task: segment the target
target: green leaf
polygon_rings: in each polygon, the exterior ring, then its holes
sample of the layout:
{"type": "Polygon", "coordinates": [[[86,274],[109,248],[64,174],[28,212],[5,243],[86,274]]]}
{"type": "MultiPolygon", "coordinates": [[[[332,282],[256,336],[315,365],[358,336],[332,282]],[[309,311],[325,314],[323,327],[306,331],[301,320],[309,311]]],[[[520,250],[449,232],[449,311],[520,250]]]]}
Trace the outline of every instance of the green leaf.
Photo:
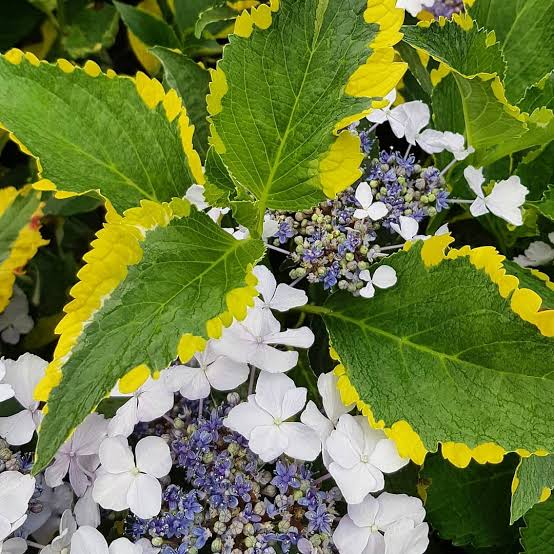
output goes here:
{"type": "MultiPolygon", "coordinates": [[[[554,444],[551,428],[554,412],[551,400],[554,390],[552,367],[554,341],[541,335],[537,328],[515,314],[485,271],[477,268],[464,256],[427,268],[422,261],[422,251],[427,260],[443,239],[434,238],[388,258],[386,263],[396,270],[399,282],[389,290],[377,291],[374,298],[368,300],[341,292],[333,294],[322,308],[306,308],[322,315],[329,331],[332,346],[337,351],[350,382],[363,402],[371,408],[376,421],[383,420],[387,426],[405,420],[419,436],[425,451],[436,451],[439,443],[462,443],[471,448],[492,442],[510,452],[522,447],[532,452],[540,448],[551,450],[554,444]]],[[[499,267],[501,258],[490,250],[471,252],[472,260],[482,257],[490,266],[499,267]]],[[[418,445],[417,437],[410,436],[406,444],[398,443],[407,450],[418,445]]],[[[420,447],[417,458],[423,458],[420,447]]]]}
{"type": "Polygon", "coordinates": [[[175,12],[175,21],[182,35],[192,34],[194,31],[195,25],[201,13],[206,11],[215,6],[219,6],[225,3],[221,0],[174,0],[175,12]]]}
{"type": "Polygon", "coordinates": [[[150,50],[161,62],[164,70],[164,80],[168,86],[176,90],[182,99],[192,123],[195,127],[193,142],[195,148],[200,154],[202,159],[205,159],[208,148],[208,125],[207,118],[206,97],[209,91],[209,83],[210,79],[208,71],[204,69],[190,58],[184,55],[162,47],[155,47],[150,50]]]}
{"type": "Polygon", "coordinates": [[[209,205],[219,207],[230,207],[230,199],[235,193],[235,186],[219,154],[218,154],[212,146],[208,151],[205,167],[206,171],[205,198],[209,205]]]}
{"type": "Polygon", "coordinates": [[[428,71],[423,65],[417,53],[416,49],[412,47],[407,43],[403,41],[404,42],[399,43],[396,48],[404,61],[408,64],[410,71],[414,76],[425,93],[430,97],[433,93],[433,86],[428,71]]]}
{"type": "Polygon", "coordinates": [[[156,46],[163,46],[169,48],[180,48],[180,42],[172,27],[162,20],[142,10],[129,5],[114,1],[114,5],[128,29],[146,45],[151,47],[156,46]]]}
{"type": "MultiPolygon", "coordinates": [[[[94,77],[78,67],[68,74],[55,65],[41,63],[37,68],[24,58],[18,63],[11,63],[4,55],[0,60],[0,125],[10,130],[41,163],[42,187],[49,191],[54,188],[79,194],[97,190],[119,211],[138,205],[141,199],[164,201],[181,196],[193,182],[202,182],[200,163],[193,150],[184,151],[181,124],[183,114],[177,115],[170,121],[161,102],[154,109],[147,105],[138,90],[155,93],[154,101],[159,101],[163,95],[163,88],[143,75],[134,80],[127,77],[109,77],[103,74],[94,77]]],[[[91,61],[84,67],[94,75],[100,69],[91,61]]],[[[66,70],[72,67],[66,61],[66,70]]]]}
{"type": "Polygon", "coordinates": [[[524,95],[527,88],[538,81],[551,71],[554,57],[554,30],[551,23],[554,18],[554,0],[478,0],[470,9],[470,13],[480,26],[496,33],[496,37],[502,45],[502,51],[507,63],[507,71],[505,84],[508,98],[517,103],[524,95]]]}
{"type": "Polygon", "coordinates": [[[425,484],[426,498],[425,502],[426,520],[438,533],[441,538],[450,540],[456,546],[469,545],[480,548],[496,546],[500,553],[502,546],[517,543],[519,536],[518,527],[510,527],[510,492],[512,479],[518,462],[518,455],[509,455],[501,464],[487,464],[483,465],[473,462],[465,469],[456,468],[438,455],[429,456],[420,472],[420,478],[425,484]]]}
{"type": "MultiPolygon", "coordinates": [[[[383,97],[405,71],[405,65],[391,62],[383,70],[376,67],[370,76],[364,67],[356,75],[358,88],[348,80],[365,62],[372,51],[367,47],[380,36],[378,23],[367,24],[363,15],[367,7],[367,0],[307,0],[303,2],[283,0],[277,12],[271,14],[267,6],[260,6],[259,12],[264,28],[273,19],[267,30],[256,27],[249,36],[247,23],[249,15],[237,19],[238,35],[232,35],[212,80],[208,108],[212,117],[212,142],[235,181],[250,193],[258,203],[259,223],[266,208],[293,210],[308,208],[352,184],[360,175],[359,166],[361,162],[358,139],[345,130],[337,140],[332,131],[344,126],[371,106],[370,97],[383,97]]],[[[392,21],[384,39],[390,45],[398,39],[392,21]]],[[[398,29],[403,15],[398,12],[398,29]]]]}
{"type": "Polygon", "coordinates": [[[537,109],[543,107],[550,109],[554,109],[554,70],[538,83],[527,89],[525,96],[521,102],[518,105],[522,110],[528,113],[531,113],[537,109]]]}
{"type": "Polygon", "coordinates": [[[549,185],[544,194],[542,198],[536,205],[541,214],[553,221],[554,221],[554,185],[549,185]]]}
{"type": "Polygon", "coordinates": [[[513,493],[511,505],[511,521],[513,522],[526,514],[533,506],[541,501],[541,498],[545,491],[554,488],[554,456],[549,455],[547,456],[532,456],[522,458],[515,475],[514,482],[515,491],[513,493]]]}
{"type": "Polygon", "coordinates": [[[87,0],[73,1],[67,4],[65,15],[66,20],[61,43],[72,59],[82,58],[90,54],[112,46],[115,40],[119,26],[119,18],[118,13],[112,5],[105,4],[98,7],[87,0]]]}
{"type": "Polygon", "coordinates": [[[541,279],[536,276],[536,270],[525,268],[520,266],[516,263],[511,261],[505,261],[504,266],[509,274],[516,276],[519,280],[520,284],[519,283],[520,288],[526,288],[534,291],[542,298],[543,302],[542,307],[545,309],[554,309],[554,291],[541,279]]]}
{"type": "MultiPolygon", "coordinates": [[[[149,221],[156,209],[145,203],[140,220],[131,209],[121,223],[107,224],[102,240],[95,241],[95,249],[103,250],[114,240],[113,248],[122,248],[123,255],[104,261],[92,252],[84,258],[91,261],[79,274],[87,279],[101,278],[108,266],[110,275],[122,274],[119,266],[111,268],[111,264],[119,264],[140,246],[141,260],[125,269],[123,280],[97,304],[91,315],[72,312],[72,303],[65,308],[67,315],[59,327],[62,335],[52,363],[48,371],[51,376],[59,367],[62,372],[61,382],[48,397],[49,410],[42,423],[37,450],[36,473],[44,468],[73,430],[99,403],[113,387],[117,381],[135,367],[146,364],[151,371],[162,370],[176,358],[181,337],[186,334],[207,337],[206,322],[226,311],[226,294],[244,285],[249,264],[255,264],[264,253],[263,242],[254,239],[236,240],[210,220],[207,215],[194,209],[188,217],[174,218],[165,226],[158,226],[146,232],[145,238],[134,247],[135,231],[125,240],[125,228],[119,229],[127,221],[138,221],[138,230],[142,217],[149,221]],[[76,323],[82,328],[67,352],[61,357],[74,331],[76,323]],[[119,227],[114,234],[109,225],[119,227]]],[[[91,300],[85,296],[78,304],[89,306],[91,300]]],[[[79,284],[71,291],[79,299],[79,284]]]]}
{"type": "Polygon", "coordinates": [[[44,215],[50,215],[69,216],[77,214],[90,212],[95,210],[103,204],[103,200],[99,198],[91,194],[92,195],[84,195],[63,199],[58,199],[53,196],[46,201],[44,208],[44,215]]]}
{"type": "Polygon", "coordinates": [[[468,31],[455,22],[448,20],[442,26],[437,23],[432,23],[429,27],[417,26],[404,26],[402,30],[404,34],[404,41],[415,48],[419,48],[464,76],[470,78],[480,74],[489,76],[496,75],[503,78],[505,70],[505,64],[501,54],[500,45],[491,39],[488,32],[473,25],[468,31]]]}
{"type": "Polygon", "coordinates": [[[0,4],[0,51],[7,50],[29,35],[39,23],[43,17],[40,11],[24,0],[19,0],[15,1],[5,1],[0,4]]]}
{"type": "Polygon", "coordinates": [[[554,550],[554,499],[551,499],[544,503],[536,505],[525,517],[526,527],[522,528],[521,533],[521,541],[523,548],[523,554],[551,554],[554,550]]]}
{"type": "Polygon", "coordinates": [[[527,201],[536,201],[541,200],[548,184],[554,182],[554,164],[551,163],[554,158],[554,142],[549,142],[544,148],[533,151],[528,154],[517,167],[516,174],[520,177],[522,182],[530,191],[527,197],[527,201]]]}
{"type": "Polygon", "coordinates": [[[234,20],[239,16],[239,12],[226,5],[222,6],[215,6],[201,13],[195,25],[195,34],[196,38],[200,38],[207,27],[214,23],[217,23],[234,20]]]}

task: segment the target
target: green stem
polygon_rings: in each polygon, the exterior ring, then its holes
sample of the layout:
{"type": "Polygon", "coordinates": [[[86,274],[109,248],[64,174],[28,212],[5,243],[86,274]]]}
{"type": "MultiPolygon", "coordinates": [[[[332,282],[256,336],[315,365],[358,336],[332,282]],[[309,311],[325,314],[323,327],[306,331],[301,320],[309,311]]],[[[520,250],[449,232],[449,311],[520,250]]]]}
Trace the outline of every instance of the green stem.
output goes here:
{"type": "Polygon", "coordinates": [[[306,305],[297,307],[292,309],[305,313],[315,314],[321,316],[326,315],[332,313],[329,309],[321,306],[317,306],[312,304],[308,304],[306,305]]]}

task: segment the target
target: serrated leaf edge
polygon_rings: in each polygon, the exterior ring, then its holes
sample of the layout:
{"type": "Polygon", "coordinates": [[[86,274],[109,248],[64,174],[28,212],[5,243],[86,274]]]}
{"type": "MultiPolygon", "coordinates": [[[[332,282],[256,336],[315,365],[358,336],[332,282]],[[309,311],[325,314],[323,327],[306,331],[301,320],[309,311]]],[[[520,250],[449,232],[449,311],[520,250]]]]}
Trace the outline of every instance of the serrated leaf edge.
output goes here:
{"type": "MultiPolygon", "coordinates": [[[[484,271],[493,283],[497,285],[501,296],[506,299],[511,296],[510,308],[522,319],[535,325],[544,336],[554,336],[554,310],[539,310],[543,300],[536,292],[523,288],[518,288],[519,281],[515,276],[507,274],[502,262],[506,259],[492,247],[472,248],[468,246],[457,249],[452,248],[447,251],[448,246],[454,239],[449,235],[430,237],[425,241],[421,250],[421,257],[426,267],[433,267],[445,261],[466,257],[475,268],[484,271]]],[[[406,420],[400,420],[387,427],[385,421],[376,419],[370,406],[363,401],[348,376],[346,367],[342,363],[337,352],[331,347],[330,352],[332,359],[339,362],[334,371],[338,378],[337,385],[342,401],[346,405],[355,404],[373,428],[381,429],[394,441],[401,456],[410,459],[418,465],[422,465],[428,452],[419,435],[406,420]]],[[[440,442],[442,456],[457,467],[466,468],[473,458],[479,464],[491,463],[496,464],[500,463],[508,452],[502,447],[492,442],[484,443],[472,448],[464,443],[440,442]]],[[[523,448],[515,450],[521,457],[529,457],[531,453],[523,448]]],[[[547,451],[539,450],[534,455],[546,455],[547,451]]],[[[414,243],[407,243],[405,250],[409,250],[414,243]]]]}
{"type": "MultiPolygon", "coordinates": [[[[0,264],[0,313],[2,313],[7,306],[12,295],[14,285],[17,272],[26,265],[29,260],[34,257],[39,247],[47,244],[50,242],[43,239],[40,232],[40,219],[43,214],[42,209],[44,204],[40,203],[38,208],[33,214],[31,219],[27,225],[21,229],[15,241],[12,243],[9,256],[0,264]]],[[[33,191],[30,185],[18,190],[13,187],[7,187],[0,190],[0,216],[8,210],[15,200],[18,195],[25,196],[29,194],[35,194],[38,196],[41,194],[33,191]]]]}

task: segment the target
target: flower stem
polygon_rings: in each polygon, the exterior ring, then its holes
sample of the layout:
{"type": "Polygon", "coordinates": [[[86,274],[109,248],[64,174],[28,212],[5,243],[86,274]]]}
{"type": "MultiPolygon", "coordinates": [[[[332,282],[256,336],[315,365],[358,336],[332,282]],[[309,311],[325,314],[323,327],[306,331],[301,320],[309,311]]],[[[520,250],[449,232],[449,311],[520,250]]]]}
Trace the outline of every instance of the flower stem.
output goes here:
{"type": "Polygon", "coordinates": [[[456,163],[459,160],[454,159],[440,172],[440,176],[444,176],[456,163]]]}
{"type": "Polygon", "coordinates": [[[409,144],[404,156],[405,161],[408,157],[410,153],[412,148],[412,144],[409,144]]]}
{"type": "Polygon", "coordinates": [[[267,246],[270,249],[284,254],[288,256],[289,254],[290,256],[290,252],[286,250],[272,245],[268,243],[267,246]]]}
{"type": "Polygon", "coordinates": [[[382,247],[380,249],[381,252],[386,251],[392,250],[399,249],[404,247],[404,244],[395,244],[397,245],[393,245],[382,247]]]}
{"type": "Polygon", "coordinates": [[[199,401],[198,414],[198,418],[199,420],[202,416],[203,410],[203,399],[201,399],[199,401]]]}
{"type": "Polygon", "coordinates": [[[26,539],[27,545],[38,549],[43,549],[47,547],[43,545],[26,539]]]}
{"type": "Polygon", "coordinates": [[[326,474],[320,477],[314,481],[314,484],[319,485],[326,481],[327,480],[332,478],[331,474],[329,473],[326,474]]]}
{"type": "Polygon", "coordinates": [[[447,202],[453,204],[471,204],[475,201],[472,200],[464,199],[447,199],[447,202]]]}
{"type": "Polygon", "coordinates": [[[248,394],[248,395],[253,394],[254,389],[254,385],[256,372],[256,368],[253,366],[251,366],[249,383],[248,394]]]}
{"type": "Polygon", "coordinates": [[[375,123],[372,127],[369,128],[368,133],[371,133],[376,130],[376,129],[379,125],[379,123],[375,123]]]}
{"type": "Polygon", "coordinates": [[[297,284],[308,275],[307,274],[306,272],[303,276],[299,277],[292,282],[291,282],[290,286],[293,287],[297,284]]]}

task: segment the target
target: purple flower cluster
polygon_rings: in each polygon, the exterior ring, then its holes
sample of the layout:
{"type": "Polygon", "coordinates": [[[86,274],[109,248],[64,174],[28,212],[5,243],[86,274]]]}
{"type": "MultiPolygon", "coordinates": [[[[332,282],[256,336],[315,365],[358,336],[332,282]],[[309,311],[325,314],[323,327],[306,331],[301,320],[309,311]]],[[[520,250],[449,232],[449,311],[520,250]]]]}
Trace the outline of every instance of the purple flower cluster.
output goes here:
{"type": "Polygon", "coordinates": [[[459,13],[464,11],[464,7],[463,0],[436,0],[433,6],[428,9],[437,18],[442,16],[447,18],[451,18],[454,13],[459,13]]]}
{"type": "MultiPolygon", "coordinates": [[[[348,188],[334,200],[325,202],[312,209],[294,213],[286,212],[273,212],[269,214],[278,224],[279,232],[273,242],[275,246],[288,245],[291,251],[290,257],[295,267],[289,273],[292,280],[306,276],[310,283],[322,283],[325,290],[337,286],[356,295],[365,284],[359,277],[360,272],[365,269],[379,256],[380,247],[399,241],[391,231],[391,223],[398,223],[400,216],[409,216],[420,222],[448,207],[445,181],[436,167],[432,166],[424,168],[417,163],[413,155],[406,157],[395,151],[382,151],[378,157],[367,161],[363,179],[369,183],[373,193],[374,201],[384,202],[389,212],[382,220],[372,221],[368,218],[361,220],[353,218],[355,210],[361,207],[355,197],[355,187],[348,188]]],[[[364,151],[371,148],[368,137],[362,137],[364,131],[360,131],[364,151]]]]}
{"type": "Polygon", "coordinates": [[[323,554],[336,552],[331,539],[333,526],[337,517],[334,504],[341,498],[337,490],[322,491],[305,464],[298,465],[281,458],[274,466],[264,465],[258,457],[248,449],[247,440],[223,426],[223,418],[236,401],[235,394],[231,394],[225,404],[216,408],[205,407],[198,416],[198,403],[181,399],[172,413],[173,425],[168,424],[161,434],[169,441],[175,466],[163,490],[163,505],[160,515],[147,521],[132,517],[128,521],[127,532],[135,540],[146,537],[165,554],[196,554],[205,546],[212,552],[227,554],[264,554],[287,553],[300,542],[309,541],[314,551],[323,554]]]}

